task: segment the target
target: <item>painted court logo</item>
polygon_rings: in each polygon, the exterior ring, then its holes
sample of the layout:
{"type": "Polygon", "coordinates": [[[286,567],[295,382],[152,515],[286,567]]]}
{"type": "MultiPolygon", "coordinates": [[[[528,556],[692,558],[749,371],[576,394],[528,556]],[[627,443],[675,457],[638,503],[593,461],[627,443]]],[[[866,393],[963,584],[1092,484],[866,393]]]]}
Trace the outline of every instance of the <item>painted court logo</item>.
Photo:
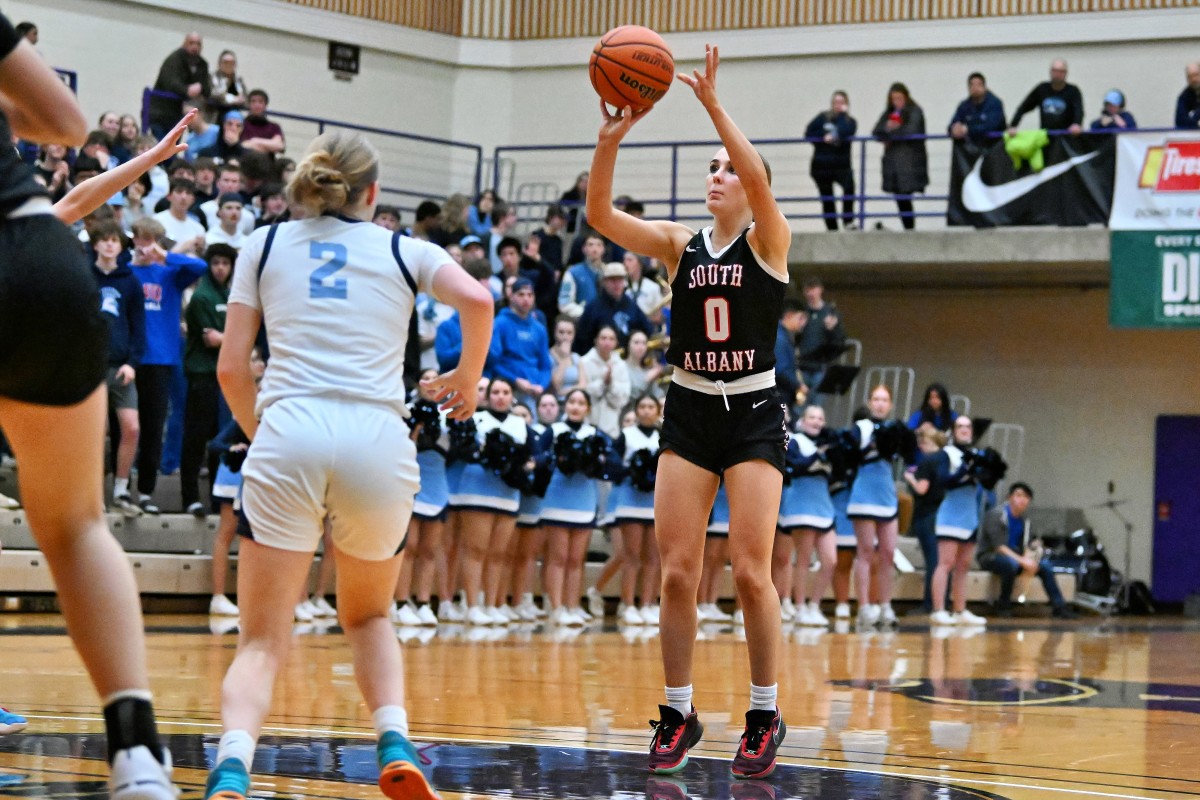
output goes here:
{"type": "Polygon", "coordinates": [[[1139,188],[1165,193],[1196,192],[1200,191],[1200,142],[1194,141],[1168,142],[1163,145],[1147,148],[1139,179],[1139,188]]]}

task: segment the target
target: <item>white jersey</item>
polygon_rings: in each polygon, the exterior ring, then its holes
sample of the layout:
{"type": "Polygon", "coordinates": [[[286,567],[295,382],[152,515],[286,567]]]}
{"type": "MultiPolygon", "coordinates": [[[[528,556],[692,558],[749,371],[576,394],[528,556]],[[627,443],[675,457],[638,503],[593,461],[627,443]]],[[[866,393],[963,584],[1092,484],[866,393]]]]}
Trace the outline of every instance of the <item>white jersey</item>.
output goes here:
{"type": "Polygon", "coordinates": [[[257,404],[258,413],[282,398],[324,396],[386,404],[407,413],[403,377],[405,348],[416,292],[432,293],[433,278],[440,267],[453,261],[448,253],[436,245],[395,234],[371,223],[340,216],[327,215],[258,229],[245,243],[236,266],[229,302],[243,304],[261,311],[266,326],[271,356],[257,404]]]}

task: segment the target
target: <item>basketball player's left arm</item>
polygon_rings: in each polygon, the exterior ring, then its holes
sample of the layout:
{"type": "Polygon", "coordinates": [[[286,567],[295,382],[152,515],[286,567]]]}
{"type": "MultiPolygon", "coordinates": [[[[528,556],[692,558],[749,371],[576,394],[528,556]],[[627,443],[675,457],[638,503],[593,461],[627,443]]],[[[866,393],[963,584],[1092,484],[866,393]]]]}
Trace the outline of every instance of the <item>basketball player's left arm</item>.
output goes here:
{"type": "Polygon", "coordinates": [[[705,73],[695,70],[691,76],[679,74],[678,79],[690,86],[708,113],[739,177],[753,215],[754,225],[748,236],[749,243],[771,268],[782,275],[787,276],[787,255],[791,240],[790,226],[780,210],[772,192],[766,168],[759,153],[720,104],[716,90],[716,79],[719,62],[718,47],[706,44],[705,73]]]}
{"type": "Polygon", "coordinates": [[[227,307],[224,337],[218,358],[217,375],[219,383],[234,418],[250,440],[254,439],[257,429],[258,421],[255,411],[257,392],[250,362],[250,358],[261,323],[261,311],[239,302],[230,302],[227,307]]]}
{"type": "Polygon", "coordinates": [[[72,224],[94,211],[157,164],[187,150],[187,145],[180,142],[183,131],[197,110],[193,109],[153,148],[108,171],[103,172],[78,184],[66,195],[53,206],[54,215],[67,224],[72,224]]]}

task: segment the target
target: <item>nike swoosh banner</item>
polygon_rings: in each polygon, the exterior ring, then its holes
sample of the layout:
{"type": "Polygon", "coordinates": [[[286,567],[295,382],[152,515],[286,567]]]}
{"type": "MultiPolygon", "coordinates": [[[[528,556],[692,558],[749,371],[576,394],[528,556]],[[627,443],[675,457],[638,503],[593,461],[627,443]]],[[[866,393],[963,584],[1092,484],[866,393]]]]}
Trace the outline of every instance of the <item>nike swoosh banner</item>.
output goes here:
{"type": "Polygon", "coordinates": [[[1054,136],[1043,150],[1044,168],[1036,173],[1027,164],[1018,169],[1006,151],[1003,139],[981,149],[969,142],[956,142],[953,151],[947,221],[949,225],[983,227],[1030,225],[1079,226],[1107,222],[1110,213],[1115,172],[1115,137],[1108,135],[1054,136]]]}

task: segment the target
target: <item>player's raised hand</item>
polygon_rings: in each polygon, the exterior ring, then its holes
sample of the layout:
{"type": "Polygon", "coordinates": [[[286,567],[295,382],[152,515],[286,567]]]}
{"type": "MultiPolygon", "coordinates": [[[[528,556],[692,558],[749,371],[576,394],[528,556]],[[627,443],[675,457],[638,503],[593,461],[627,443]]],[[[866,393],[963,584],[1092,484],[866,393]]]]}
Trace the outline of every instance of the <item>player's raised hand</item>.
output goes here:
{"type": "Polygon", "coordinates": [[[599,136],[600,141],[612,140],[617,142],[621,141],[635,123],[641,119],[649,110],[648,108],[637,111],[633,111],[632,107],[628,105],[614,113],[610,112],[606,102],[601,99],[600,104],[604,121],[600,129],[599,136]]]}
{"type": "Polygon", "coordinates": [[[150,151],[154,157],[155,163],[161,163],[187,150],[187,145],[181,141],[183,133],[192,119],[197,115],[198,109],[192,108],[150,151]]]}
{"type": "Polygon", "coordinates": [[[676,78],[691,87],[697,98],[707,109],[717,104],[716,79],[719,62],[719,54],[718,47],[710,44],[705,44],[705,70],[703,74],[699,70],[694,70],[691,76],[679,72],[676,78]]]}

